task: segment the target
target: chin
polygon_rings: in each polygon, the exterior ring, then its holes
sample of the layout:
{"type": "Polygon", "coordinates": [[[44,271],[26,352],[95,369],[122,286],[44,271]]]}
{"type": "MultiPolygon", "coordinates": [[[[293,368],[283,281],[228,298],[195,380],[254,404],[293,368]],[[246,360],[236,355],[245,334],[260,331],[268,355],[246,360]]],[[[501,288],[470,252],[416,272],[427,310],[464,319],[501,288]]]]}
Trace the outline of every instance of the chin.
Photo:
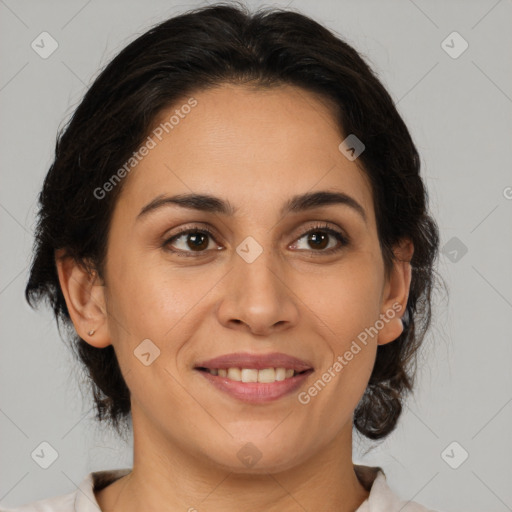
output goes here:
{"type": "MultiPolygon", "coordinates": [[[[306,460],[309,456],[305,449],[304,442],[297,433],[296,442],[285,430],[279,435],[268,434],[272,430],[259,428],[252,437],[248,431],[242,438],[231,439],[227,445],[219,450],[220,442],[211,447],[212,451],[207,454],[213,464],[223,467],[227,471],[240,474],[259,474],[276,473],[287,470],[306,460]]],[[[276,422],[272,427],[276,428],[276,422]]]]}

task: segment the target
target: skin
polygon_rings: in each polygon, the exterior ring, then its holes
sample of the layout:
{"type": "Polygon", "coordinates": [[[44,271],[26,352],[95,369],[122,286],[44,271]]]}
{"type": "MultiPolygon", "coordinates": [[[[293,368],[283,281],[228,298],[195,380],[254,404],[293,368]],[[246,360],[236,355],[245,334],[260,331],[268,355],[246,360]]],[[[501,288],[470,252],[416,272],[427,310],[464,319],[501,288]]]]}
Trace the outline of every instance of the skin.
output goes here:
{"type": "MultiPolygon", "coordinates": [[[[350,346],[357,336],[398,303],[405,308],[410,287],[412,246],[408,240],[396,248],[397,260],[387,280],[378,240],[370,183],[356,160],[351,162],[337,149],[344,137],[327,103],[316,95],[292,86],[253,90],[245,86],[225,85],[193,94],[199,104],[128,174],[113,214],[104,280],[57,253],[58,274],[74,326],[81,337],[98,349],[113,344],[131,395],[134,441],[134,465],[131,473],[96,493],[102,511],[168,510],[235,511],[354,510],[369,496],[354,473],[352,458],[352,415],[367,385],[374,363],[378,345],[394,341],[402,333],[401,312],[397,313],[306,406],[297,400],[298,392],[307,390],[350,346]],[[238,351],[254,353],[283,352],[310,362],[315,369],[301,389],[272,403],[252,405],[237,400],[213,387],[194,367],[198,361],[238,351]],[[238,211],[232,216],[202,212],[175,206],[165,206],[137,220],[138,211],[160,194],[171,194],[207,193],[229,201],[238,211]],[[291,196],[321,190],[344,192],[354,198],[366,211],[367,222],[349,206],[336,204],[280,216],[279,209],[291,196]],[[321,254],[340,242],[330,235],[328,249],[309,243],[307,233],[319,220],[349,236],[349,243],[333,254],[321,254]],[[189,235],[164,246],[181,226],[200,228],[207,225],[214,231],[214,238],[206,238],[202,254],[194,251],[189,235]],[[148,338],[160,349],[160,356],[146,367],[133,354],[135,348],[148,338]],[[264,251],[250,264],[235,251],[248,235],[254,238],[264,251]],[[249,469],[236,455],[248,441],[258,448],[262,458],[249,469]],[[168,247],[192,253],[189,258],[173,254],[168,247]]],[[[161,116],[168,119],[176,106],[161,116]]]]}

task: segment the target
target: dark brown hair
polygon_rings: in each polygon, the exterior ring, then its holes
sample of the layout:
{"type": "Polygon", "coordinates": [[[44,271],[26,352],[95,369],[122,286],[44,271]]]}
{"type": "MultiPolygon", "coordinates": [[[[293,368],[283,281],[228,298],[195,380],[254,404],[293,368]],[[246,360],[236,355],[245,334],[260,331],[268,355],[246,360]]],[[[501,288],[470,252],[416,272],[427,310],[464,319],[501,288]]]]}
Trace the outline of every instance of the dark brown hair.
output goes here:
{"type": "Polygon", "coordinates": [[[291,84],[317,94],[336,105],[336,115],[342,134],[353,134],[366,145],[358,161],[371,181],[379,240],[387,273],[394,263],[392,249],[403,237],[413,241],[412,277],[403,332],[394,342],[378,347],[376,362],[367,388],[354,414],[354,427],[370,439],[384,438],[396,427],[405,394],[412,389],[416,366],[416,353],[431,321],[431,302],[439,240],[437,225],[427,211],[427,192],[420,176],[420,159],[410,135],[389,94],[356,50],[314,20],[291,10],[268,8],[252,13],[244,6],[224,3],[193,10],[169,19],[146,32],[121,51],[97,77],[65,127],[58,134],[54,159],[39,197],[39,210],[33,261],[25,295],[31,307],[44,298],[51,304],[58,323],[67,327],[70,341],[85,369],[92,388],[98,419],[110,421],[118,430],[130,417],[130,394],[123,378],[112,346],[102,349],[94,348],[78,336],[72,325],[56,271],[55,251],[61,248],[87,268],[95,269],[101,278],[104,267],[110,219],[123,183],[115,187],[100,201],[95,194],[130,157],[145,139],[159,115],[179,99],[205,88],[230,83],[267,87],[291,84]]]}

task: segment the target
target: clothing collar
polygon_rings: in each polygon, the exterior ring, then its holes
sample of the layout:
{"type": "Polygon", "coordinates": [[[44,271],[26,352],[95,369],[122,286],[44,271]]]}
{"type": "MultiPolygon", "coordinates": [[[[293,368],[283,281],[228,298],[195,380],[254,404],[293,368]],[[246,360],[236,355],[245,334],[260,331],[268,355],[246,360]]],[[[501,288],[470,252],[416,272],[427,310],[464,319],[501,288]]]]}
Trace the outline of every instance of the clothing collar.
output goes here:
{"type": "MultiPolygon", "coordinates": [[[[393,504],[396,498],[387,485],[386,477],[381,467],[375,467],[359,465],[354,465],[354,470],[358,479],[365,489],[370,493],[368,499],[362,503],[356,512],[379,512],[380,508],[384,502],[387,506],[393,504]]],[[[131,468],[121,468],[123,469],[106,470],[98,471],[89,473],[81,483],[76,492],[75,507],[75,512],[101,512],[100,508],[94,493],[104,488],[120,478],[131,472],[131,468]]]]}

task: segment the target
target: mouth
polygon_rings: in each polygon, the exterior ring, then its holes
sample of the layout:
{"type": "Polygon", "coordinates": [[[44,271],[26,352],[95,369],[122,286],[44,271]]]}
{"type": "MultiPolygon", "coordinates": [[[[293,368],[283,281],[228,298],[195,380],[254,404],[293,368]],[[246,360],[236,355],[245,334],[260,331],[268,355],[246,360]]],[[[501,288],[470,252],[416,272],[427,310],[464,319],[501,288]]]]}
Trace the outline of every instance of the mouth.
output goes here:
{"type": "Polygon", "coordinates": [[[197,370],[207,372],[212,375],[222,377],[232,381],[247,383],[269,383],[280,382],[311,371],[313,370],[296,371],[292,369],[287,369],[283,367],[261,369],[232,367],[228,368],[208,368],[198,367],[197,370]]]}
{"type": "Polygon", "coordinates": [[[314,370],[310,364],[294,357],[278,353],[263,355],[255,355],[238,353],[219,357],[197,364],[194,369],[204,376],[208,382],[221,391],[238,400],[249,403],[264,403],[276,400],[297,390],[314,370]]]}

